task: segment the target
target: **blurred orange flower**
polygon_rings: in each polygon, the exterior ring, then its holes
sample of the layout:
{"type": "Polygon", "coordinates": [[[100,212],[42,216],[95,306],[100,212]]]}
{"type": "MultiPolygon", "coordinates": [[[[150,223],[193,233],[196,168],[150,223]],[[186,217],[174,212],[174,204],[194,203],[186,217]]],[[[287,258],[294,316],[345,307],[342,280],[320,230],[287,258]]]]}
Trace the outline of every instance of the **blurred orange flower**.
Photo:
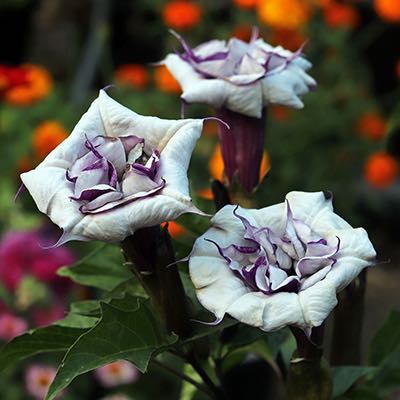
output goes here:
{"type": "Polygon", "coordinates": [[[214,136],[218,134],[218,122],[214,120],[207,120],[203,125],[203,134],[206,136],[214,136]]]}
{"type": "Polygon", "coordinates": [[[162,65],[157,67],[154,75],[155,83],[159,90],[164,92],[175,93],[181,94],[181,88],[179,84],[172,75],[166,67],[166,66],[162,65]]]}
{"type": "Polygon", "coordinates": [[[233,0],[233,2],[237,7],[245,9],[250,9],[255,8],[258,2],[258,0],[233,0]]]}
{"type": "Polygon", "coordinates": [[[181,225],[174,221],[168,221],[170,222],[165,222],[162,224],[160,225],[163,227],[167,225],[168,223],[168,231],[171,237],[173,238],[177,238],[187,234],[187,230],[181,225]]]}
{"type": "MultiPolygon", "coordinates": [[[[217,180],[224,181],[224,165],[222,156],[221,147],[218,142],[215,147],[211,158],[209,162],[209,171],[212,178],[217,180]]],[[[268,154],[264,150],[263,157],[261,162],[259,178],[260,182],[268,172],[270,168],[270,162],[268,154]]]]}
{"type": "Polygon", "coordinates": [[[291,111],[288,107],[284,106],[274,105],[276,106],[271,106],[269,109],[274,119],[279,121],[283,121],[288,119],[291,113],[291,111]]]}
{"type": "Polygon", "coordinates": [[[295,30],[300,28],[310,19],[312,12],[312,4],[307,0],[260,0],[258,3],[258,16],[262,23],[278,29],[288,29],[295,30]]]}
{"type": "Polygon", "coordinates": [[[356,128],[358,133],[362,136],[372,140],[377,141],[381,139],[385,136],[387,126],[386,122],[380,114],[376,112],[367,112],[362,115],[357,122],[356,128]]]}
{"type": "Polygon", "coordinates": [[[22,84],[14,86],[7,90],[4,96],[5,100],[10,104],[20,106],[29,105],[46,97],[50,92],[53,86],[52,79],[48,71],[41,67],[27,64],[20,67],[25,71],[24,81],[22,84]]]}
{"type": "Polygon", "coordinates": [[[346,4],[339,3],[332,1],[326,5],[323,10],[325,23],[329,26],[333,28],[344,27],[348,27],[352,28],[356,27],[359,23],[360,18],[358,13],[356,9],[350,5],[346,4]]]}
{"type": "Polygon", "coordinates": [[[298,50],[302,44],[306,42],[306,38],[299,30],[283,29],[273,29],[271,33],[270,43],[276,46],[280,45],[286,49],[293,51],[298,50]]]}
{"type": "Polygon", "coordinates": [[[211,188],[205,188],[197,191],[197,195],[202,198],[208,200],[212,200],[214,199],[213,194],[211,188]]]}
{"type": "Polygon", "coordinates": [[[26,72],[23,68],[19,67],[9,67],[4,65],[0,65],[0,96],[3,96],[6,91],[13,87],[21,85],[26,84],[26,72]]]}
{"type": "Polygon", "coordinates": [[[399,0],[374,0],[374,8],[379,17],[386,21],[391,22],[400,22],[400,5],[399,0]]]}
{"type": "Polygon", "coordinates": [[[33,147],[35,154],[38,159],[42,159],[48,155],[52,150],[68,137],[68,133],[61,124],[56,121],[45,121],[38,125],[35,130],[33,136],[33,147]]]}
{"type": "Polygon", "coordinates": [[[394,182],[398,174],[399,168],[398,163],[394,157],[386,153],[382,152],[376,152],[370,156],[367,160],[365,164],[364,171],[365,178],[368,183],[373,187],[378,188],[383,188],[388,186],[394,182]]]}
{"type": "Polygon", "coordinates": [[[192,28],[197,25],[200,21],[202,13],[202,9],[199,5],[188,0],[173,0],[175,1],[170,1],[165,4],[162,14],[165,24],[169,27],[180,30],[186,30],[192,28]]]}
{"type": "Polygon", "coordinates": [[[115,78],[119,83],[131,86],[137,89],[144,89],[148,85],[149,79],[149,75],[147,69],[143,66],[139,64],[126,64],[118,67],[115,71],[115,78]]]}
{"type": "Polygon", "coordinates": [[[232,36],[237,38],[243,41],[248,42],[249,42],[252,36],[252,26],[243,24],[241,25],[237,25],[234,29],[232,33],[232,36]]]}
{"type": "Polygon", "coordinates": [[[23,156],[23,157],[19,159],[17,163],[17,167],[18,175],[23,174],[21,173],[27,172],[34,168],[34,164],[33,160],[29,157],[27,156],[23,156]]]}

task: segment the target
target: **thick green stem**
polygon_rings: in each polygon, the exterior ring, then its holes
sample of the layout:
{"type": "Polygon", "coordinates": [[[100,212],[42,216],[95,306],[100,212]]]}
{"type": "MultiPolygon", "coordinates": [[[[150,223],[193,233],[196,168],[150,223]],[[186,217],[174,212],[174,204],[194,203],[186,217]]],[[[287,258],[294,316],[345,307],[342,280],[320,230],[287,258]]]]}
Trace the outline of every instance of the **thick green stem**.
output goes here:
{"type": "Polygon", "coordinates": [[[322,346],[323,328],[315,328],[310,340],[307,337],[304,332],[297,328],[292,328],[292,332],[295,337],[297,345],[297,349],[293,356],[290,364],[286,398],[289,400],[330,400],[332,391],[332,381],[328,366],[322,356],[322,346]]]}
{"type": "Polygon", "coordinates": [[[348,286],[338,294],[339,303],[337,308],[334,313],[334,323],[330,361],[332,365],[360,365],[361,361],[362,326],[363,326],[364,306],[364,301],[366,286],[366,270],[364,269],[356,279],[348,286]]]}
{"type": "Polygon", "coordinates": [[[169,332],[174,332],[181,337],[185,337],[189,336],[191,329],[187,301],[181,280],[175,262],[174,252],[169,234],[167,228],[162,229],[158,226],[144,228],[137,231],[131,236],[127,237],[121,244],[123,251],[128,262],[127,263],[131,270],[141,283],[146,291],[149,295],[154,305],[158,310],[169,332]]]}

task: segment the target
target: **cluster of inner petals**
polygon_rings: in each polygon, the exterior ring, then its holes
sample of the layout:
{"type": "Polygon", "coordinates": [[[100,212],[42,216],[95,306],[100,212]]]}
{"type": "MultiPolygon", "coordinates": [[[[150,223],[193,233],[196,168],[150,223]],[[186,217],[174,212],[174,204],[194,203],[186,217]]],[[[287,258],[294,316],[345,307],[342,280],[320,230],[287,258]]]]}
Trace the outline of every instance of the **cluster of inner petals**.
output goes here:
{"type": "Polygon", "coordinates": [[[156,149],[149,155],[144,152],[144,139],[133,135],[128,136],[114,137],[98,136],[91,140],[87,138],[84,145],[83,155],[78,158],[66,172],[66,179],[72,186],[74,194],[70,198],[80,204],[80,211],[85,214],[103,212],[129,203],[138,199],[152,195],[158,192],[165,186],[165,182],[160,175],[160,154],[156,149]]]}
{"type": "Polygon", "coordinates": [[[196,71],[205,78],[216,78],[228,80],[232,83],[240,85],[244,85],[252,83],[268,75],[282,71],[295,59],[301,55],[302,47],[297,51],[293,53],[282,48],[275,48],[266,43],[261,39],[257,39],[257,35],[254,33],[250,43],[234,38],[230,39],[229,42],[222,40],[212,40],[202,44],[192,49],[185,41],[184,39],[178,36],[184,50],[179,56],[185,61],[191,64],[196,71]]]}
{"type": "Polygon", "coordinates": [[[336,236],[336,243],[331,244],[325,239],[314,233],[309,226],[302,221],[294,218],[288,202],[286,226],[284,233],[279,235],[268,227],[255,227],[244,217],[237,213],[237,207],[233,212],[235,217],[240,219],[244,227],[244,237],[246,244],[232,244],[226,247],[222,247],[213,240],[207,239],[216,246],[221,257],[223,257],[235,275],[239,277],[251,291],[261,292],[268,295],[279,292],[298,292],[306,289],[325,278],[336,262],[336,256],[340,247],[340,240],[336,236]]]}

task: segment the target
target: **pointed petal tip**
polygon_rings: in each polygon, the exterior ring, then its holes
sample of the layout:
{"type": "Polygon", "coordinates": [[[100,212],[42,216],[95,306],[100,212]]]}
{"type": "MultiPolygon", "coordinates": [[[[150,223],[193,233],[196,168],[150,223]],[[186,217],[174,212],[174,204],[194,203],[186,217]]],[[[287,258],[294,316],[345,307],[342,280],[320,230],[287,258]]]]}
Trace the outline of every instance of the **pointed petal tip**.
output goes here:
{"type": "Polygon", "coordinates": [[[217,117],[205,117],[207,118],[203,118],[203,123],[207,121],[215,121],[226,127],[229,131],[231,128],[228,123],[227,123],[221,119],[217,117]]]}
{"type": "Polygon", "coordinates": [[[114,84],[109,84],[105,86],[101,89],[100,88],[100,93],[103,92],[107,93],[108,90],[112,88],[114,88],[117,86],[114,84]]]}
{"type": "Polygon", "coordinates": [[[23,193],[26,189],[26,185],[25,187],[24,183],[21,183],[21,184],[18,189],[14,197],[14,203],[16,203],[21,193],[23,193]]]}
{"type": "Polygon", "coordinates": [[[195,319],[191,319],[192,322],[200,323],[201,324],[211,326],[215,326],[219,324],[223,320],[224,316],[220,317],[216,317],[216,319],[214,321],[210,322],[203,321],[195,319]]]}
{"type": "Polygon", "coordinates": [[[84,239],[72,234],[70,231],[63,230],[63,232],[57,242],[51,245],[44,245],[40,243],[38,243],[39,247],[45,250],[52,249],[59,247],[70,241],[75,240],[86,240],[84,239]]]}

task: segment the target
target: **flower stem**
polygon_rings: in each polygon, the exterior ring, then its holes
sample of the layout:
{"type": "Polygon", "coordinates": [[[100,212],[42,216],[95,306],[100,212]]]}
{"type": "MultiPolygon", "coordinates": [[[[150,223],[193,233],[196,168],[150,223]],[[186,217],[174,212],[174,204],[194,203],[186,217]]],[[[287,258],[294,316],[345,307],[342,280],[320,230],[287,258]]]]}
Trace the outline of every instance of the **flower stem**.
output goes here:
{"type": "Polygon", "coordinates": [[[224,124],[219,124],[219,137],[221,145],[222,156],[224,163],[224,171],[230,186],[237,180],[241,188],[250,193],[259,184],[260,170],[264,147],[264,138],[265,134],[264,130],[266,118],[266,111],[264,110],[261,118],[255,118],[231,111],[225,108],[221,108],[217,112],[218,117],[229,125],[229,130],[224,124]]]}
{"type": "Polygon", "coordinates": [[[166,227],[162,229],[158,226],[143,228],[137,231],[131,236],[127,237],[121,244],[122,248],[131,270],[141,283],[146,291],[149,295],[154,305],[158,310],[169,332],[174,332],[183,338],[189,336],[191,329],[187,301],[181,280],[176,265],[172,265],[175,261],[175,256],[170,237],[166,227]]]}
{"type": "Polygon", "coordinates": [[[209,398],[214,399],[214,396],[211,390],[203,385],[197,382],[193,379],[187,375],[177,370],[172,367],[157,360],[153,359],[152,362],[153,364],[158,366],[168,371],[183,380],[186,381],[194,386],[200,391],[209,397],[209,398]]]}
{"type": "Polygon", "coordinates": [[[332,365],[360,365],[361,361],[361,353],[362,331],[364,311],[364,301],[366,286],[366,269],[364,269],[356,279],[348,286],[338,294],[339,303],[337,308],[334,313],[334,323],[332,343],[331,354],[330,360],[332,365]]]}
{"type": "Polygon", "coordinates": [[[291,329],[297,344],[297,349],[292,358],[291,363],[289,368],[289,372],[286,398],[289,400],[327,400],[331,399],[332,385],[331,375],[325,361],[322,357],[322,347],[323,327],[315,328],[310,340],[303,331],[294,327],[291,329]]]}

